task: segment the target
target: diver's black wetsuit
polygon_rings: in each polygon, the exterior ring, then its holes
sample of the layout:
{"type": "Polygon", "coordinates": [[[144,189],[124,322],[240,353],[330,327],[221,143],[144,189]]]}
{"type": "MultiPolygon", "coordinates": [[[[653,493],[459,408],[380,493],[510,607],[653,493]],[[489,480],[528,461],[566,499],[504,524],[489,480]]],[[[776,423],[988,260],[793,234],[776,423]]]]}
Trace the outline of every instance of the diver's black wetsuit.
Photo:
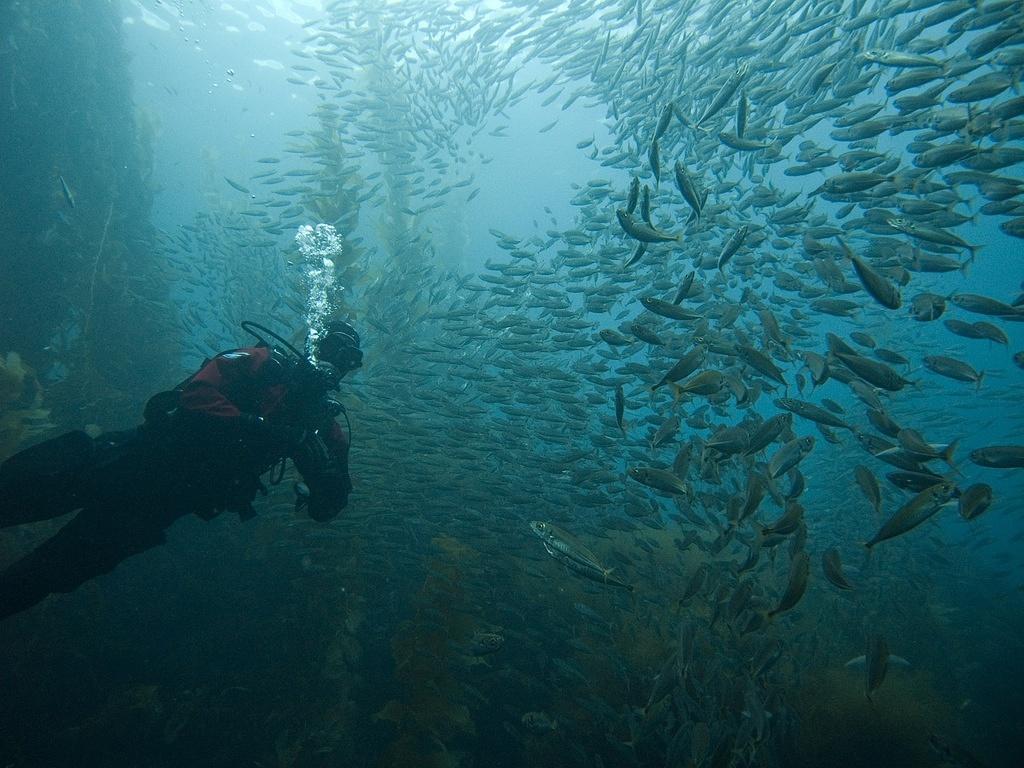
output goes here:
{"type": "Polygon", "coordinates": [[[133,430],[91,438],[83,432],[71,432],[28,449],[0,464],[0,528],[52,518],[80,510],[57,534],[0,573],[0,618],[28,608],[52,593],[72,591],[85,581],[112,570],[121,560],[164,542],[164,530],[179,517],[192,513],[209,518],[226,509],[251,517],[251,503],[261,486],[260,476],[286,456],[292,458],[309,487],[308,512],[316,520],[330,520],[346,505],[351,486],[348,471],[348,437],[333,417],[338,413],[326,396],[327,388],[312,369],[266,347],[250,347],[216,356],[180,388],[154,397],[147,409],[147,424],[133,430]]]}

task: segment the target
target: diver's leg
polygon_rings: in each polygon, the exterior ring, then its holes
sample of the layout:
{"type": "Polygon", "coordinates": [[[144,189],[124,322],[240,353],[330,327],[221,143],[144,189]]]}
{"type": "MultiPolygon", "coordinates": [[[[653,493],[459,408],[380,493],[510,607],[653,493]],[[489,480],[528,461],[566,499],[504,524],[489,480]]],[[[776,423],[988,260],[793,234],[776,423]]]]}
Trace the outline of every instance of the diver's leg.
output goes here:
{"type": "Polygon", "coordinates": [[[72,591],[84,582],[109,571],[126,558],[164,542],[163,522],[144,520],[145,512],[137,509],[99,512],[86,508],[50,539],[0,573],[0,619],[31,607],[53,593],[72,591]]]}
{"type": "Polygon", "coordinates": [[[0,464],[0,527],[4,527],[58,517],[72,511],[82,505],[79,496],[79,478],[95,457],[93,440],[83,432],[70,432],[22,451],[0,464]]]}

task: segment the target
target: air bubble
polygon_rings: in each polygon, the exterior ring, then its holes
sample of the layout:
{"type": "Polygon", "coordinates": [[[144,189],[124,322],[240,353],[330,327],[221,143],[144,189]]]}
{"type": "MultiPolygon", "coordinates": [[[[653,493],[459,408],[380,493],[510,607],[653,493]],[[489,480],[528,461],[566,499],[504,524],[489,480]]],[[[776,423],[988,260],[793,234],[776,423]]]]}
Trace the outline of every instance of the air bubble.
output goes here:
{"type": "Polygon", "coordinates": [[[306,262],[304,272],[308,293],[305,322],[310,331],[309,343],[313,346],[323,330],[325,319],[333,313],[330,297],[330,292],[334,279],[334,259],[342,253],[342,241],[335,228],[328,224],[318,224],[315,228],[310,225],[300,226],[294,238],[306,262]]]}

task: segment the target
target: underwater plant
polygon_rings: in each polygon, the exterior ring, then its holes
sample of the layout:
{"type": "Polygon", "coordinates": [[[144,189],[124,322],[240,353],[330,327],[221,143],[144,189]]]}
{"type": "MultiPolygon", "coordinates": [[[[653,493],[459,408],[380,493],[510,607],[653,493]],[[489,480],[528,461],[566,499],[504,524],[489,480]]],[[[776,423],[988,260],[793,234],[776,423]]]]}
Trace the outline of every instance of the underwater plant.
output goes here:
{"type": "Polygon", "coordinates": [[[20,354],[10,351],[5,357],[0,357],[0,461],[12,455],[29,440],[53,428],[50,418],[50,411],[42,407],[43,395],[34,371],[23,363],[20,354]]]}
{"type": "Polygon", "coordinates": [[[932,676],[924,672],[910,671],[887,680],[885,689],[868,700],[864,694],[863,676],[841,669],[819,669],[803,676],[803,684],[789,696],[798,721],[793,758],[793,767],[829,765],[838,768],[857,768],[882,765],[896,765],[911,768],[935,765],[935,757],[929,746],[929,734],[951,731],[955,720],[953,707],[940,693],[932,676]]]}
{"type": "Polygon", "coordinates": [[[114,4],[24,2],[6,4],[0,14],[5,54],[0,102],[3,119],[4,172],[0,177],[0,229],[4,234],[0,296],[6,319],[0,332],[0,348],[19,350],[47,385],[47,398],[58,422],[77,417],[83,405],[100,403],[127,419],[165,371],[176,370],[177,343],[168,326],[175,314],[154,248],[154,229],[149,220],[152,201],[152,130],[135,107],[119,8],[114,4]]]}
{"type": "Polygon", "coordinates": [[[387,702],[376,715],[376,719],[392,723],[396,728],[394,737],[383,753],[380,765],[395,768],[403,767],[454,768],[462,764],[460,753],[448,746],[459,737],[473,737],[475,730],[465,691],[452,668],[452,648],[466,643],[473,633],[473,623],[466,610],[466,596],[461,564],[471,562],[479,557],[478,553],[449,535],[432,539],[436,553],[427,564],[427,576],[413,600],[415,612],[414,617],[399,627],[392,640],[395,679],[401,688],[400,696],[387,702]]]}

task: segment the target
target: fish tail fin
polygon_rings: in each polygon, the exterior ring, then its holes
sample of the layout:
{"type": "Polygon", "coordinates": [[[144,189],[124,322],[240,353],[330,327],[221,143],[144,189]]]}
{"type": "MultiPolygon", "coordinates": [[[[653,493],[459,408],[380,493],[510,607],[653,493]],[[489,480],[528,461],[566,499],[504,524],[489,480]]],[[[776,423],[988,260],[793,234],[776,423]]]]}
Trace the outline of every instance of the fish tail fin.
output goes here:
{"type": "Polygon", "coordinates": [[[924,174],[919,177],[907,176],[903,174],[896,174],[893,178],[895,183],[900,186],[908,179],[910,183],[909,187],[910,191],[916,194],[919,193],[920,185],[928,180],[935,172],[935,168],[929,168],[924,174]]]}
{"type": "Polygon", "coordinates": [[[949,443],[941,455],[942,460],[952,468],[956,469],[953,459],[954,454],[959,445],[961,438],[958,438],[949,443]]]}
{"type": "MultiPolygon", "coordinates": [[[[617,586],[623,586],[631,595],[635,593],[635,588],[633,584],[628,584],[616,579],[614,583],[617,586]]],[[[616,569],[615,567],[603,570],[603,576],[605,583],[610,583],[609,578],[616,569]]]]}
{"type": "Polygon", "coordinates": [[[976,256],[975,252],[972,249],[971,255],[965,260],[961,264],[959,270],[965,277],[969,276],[969,271],[971,266],[972,266],[976,256]]]}
{"type": "Polygon", "coordinates": [[[985,372],[981,371],[978,375],[976,382],[976,392],[980,391],[983,380],[985,376],[985,372]]]}

